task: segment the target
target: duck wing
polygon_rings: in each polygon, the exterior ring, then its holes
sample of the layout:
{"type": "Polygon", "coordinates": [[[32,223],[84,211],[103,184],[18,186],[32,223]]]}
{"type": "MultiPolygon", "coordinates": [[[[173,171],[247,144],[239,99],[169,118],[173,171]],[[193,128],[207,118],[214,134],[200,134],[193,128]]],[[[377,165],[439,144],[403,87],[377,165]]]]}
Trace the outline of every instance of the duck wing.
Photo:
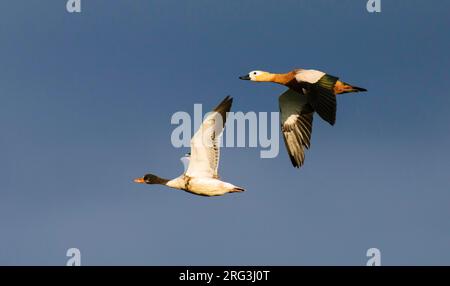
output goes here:
{"type": "Polygon", "coordinates": [[[188,168],[185,174],[190,177],[201,177],[218,178],[218,167],[220,155],[220,137],[223,131],[226,122],[227,114],[230,111],[232,103],[232,97],[227,96],[214,110],[207,115],[199,129],[194,135],[191,140],[191,154],[188,168]]]}
{"type": "Polygon", "coordinates": [[[337,107],[336,96],[334,92],[334,87],[338,79],[338,78],[316,70],[297,70],[295,77],[298,83],[307,83],[306,89],[308,98],[310,104],[323,120],[327,121],[329,124],[334,125],[336,120],[336,113],[337,107]]]}
{"type": "Polygon", "coordinates": [[[280,119],[282,132],[285,144],[293,166],[298,168],[303,165],[305,159],[304,148],[309,149],[310,145],[314,110],[308,102],[308,98],[305,94],[289,89],[279,97],[280,119]]]}
{"type": "Polygon", "coordinates": [[[190,156],[191,155],[187,154],[186,155],[180,158],[181,163],[182,162],[184,169],[183,173],[185,174],[188,168],[190,160],[190,156]]]}

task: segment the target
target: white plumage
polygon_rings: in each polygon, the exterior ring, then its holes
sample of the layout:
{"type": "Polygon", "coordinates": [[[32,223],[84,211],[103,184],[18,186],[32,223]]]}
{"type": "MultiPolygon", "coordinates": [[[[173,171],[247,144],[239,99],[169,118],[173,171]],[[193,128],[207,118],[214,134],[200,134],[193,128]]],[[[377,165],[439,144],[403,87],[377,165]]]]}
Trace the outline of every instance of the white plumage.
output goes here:
{"type": "Polygon", "coordinates": [[[164,179],[151,174],[147,174],[142,178],[135,179],[136,183],[157,184],[161,184],[172,188],[179,189],[195,194],[205,196],[219,196],[228,193],[245,191],[244,189],[218,179],[218,168],[220,153],[220,137],[223,131],[227,115],[231,108],[232,102],[232,98],[227,96],[205,119],[199,129],[194,135],[191,140],[191,151],[190,156],[186,155],[181,159],[185,169],[182,175],[174,179],[170,180],[164,179]]]}
{"type": "Polygon", "coordinates": [[[319,81],[326,73],[325,73],[321,71],[310,69],[307,70],[303,69],[299,69],[296,74],[295,77],[298,82],[307,82],[313,84],[319,81]]]}

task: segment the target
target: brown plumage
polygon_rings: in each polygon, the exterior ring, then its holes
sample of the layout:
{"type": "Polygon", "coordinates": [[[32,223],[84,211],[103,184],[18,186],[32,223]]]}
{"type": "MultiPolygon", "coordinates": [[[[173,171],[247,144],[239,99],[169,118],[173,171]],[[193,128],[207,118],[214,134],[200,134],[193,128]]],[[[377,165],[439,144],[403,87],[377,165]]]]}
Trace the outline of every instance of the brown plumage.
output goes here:
{"type": "Polygon", "coordinates": [[[289,72],[280,74],[261,71],[253,71],[239,79],[261,82],[272,82],[286,86],[289,89],[281,95],[279,99],[281,124],[284,140],[292,163],[294,167],[299,167],[303,165],[304,161],[304,149],[308,149],[310,145],[312,128],[313,115],[316,111],[322,119],[333,125],[335,125],[337,104],[336,99],[336,95],[345,93],[366,91],[366,89],[354,86],[341,81],[336,77],[332,76],[320,71],[314,70],[295,69],[289,72]]]}

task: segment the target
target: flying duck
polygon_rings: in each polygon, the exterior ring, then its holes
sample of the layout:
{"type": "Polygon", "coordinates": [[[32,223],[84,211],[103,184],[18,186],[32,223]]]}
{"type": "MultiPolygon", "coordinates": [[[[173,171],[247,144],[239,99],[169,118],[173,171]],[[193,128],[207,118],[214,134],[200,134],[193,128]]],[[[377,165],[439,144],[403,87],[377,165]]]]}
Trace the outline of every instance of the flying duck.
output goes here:
{"type": "Polygon", "coordinates": [[[252,71],[246,75],[239,77],[240,79],[258,82],[272,82],[286,86],[289,89],[279,96],[280,117],[281,125],[285,144],[293,166],[297,168],[301,167],[304,163],[305,158],[304,149],[309,149],[311,137],[313,116],[314,112],[317,112],[321,118],[333,126],[336,120],[336,95],[346,93],[367,91],[366,89],[351,85],[340,80],[336,77],[317,70],[296,69],[287,73],[281,74],[271,73],[263,71],[252,71]]]}
{"type": "Polygon", "coordinates": [[[205,196],[220,196],[227,193],[242,192],[244,189],[229,183],[221,181],[218,174],[218,167],[220,155],[220,138],[226,122],[227,114],[230,111],[232,103],[232,98],[227,96],[204,120],[198,131],[194,135],[191,140],[191,152],[182,157],[181,160],[185,168],[184,174],[172,180],[164,179],[152,174],[146,174],[144,177],[135,179],[134,182],[145,184],[158,184],[185,191],[196,195],[205,196]]]}

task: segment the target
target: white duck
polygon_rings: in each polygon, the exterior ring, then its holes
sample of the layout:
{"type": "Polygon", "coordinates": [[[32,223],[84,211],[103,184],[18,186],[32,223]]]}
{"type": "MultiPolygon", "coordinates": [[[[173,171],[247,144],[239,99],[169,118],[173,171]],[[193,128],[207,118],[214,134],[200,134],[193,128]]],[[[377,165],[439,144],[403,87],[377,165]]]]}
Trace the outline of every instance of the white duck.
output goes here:
{"type": "Polygon", "coordinates": [[[180,176],[172,180],[164,179],[152,174],[146,174],[144,177],[135,179],[134,182],[145,184],[158,184],[185,191],[194,194],[204,196],[220,196],[228,193],[241,192],[245,189],[220,180],[218,174],[218,168],[220,153],[220,136],[223,131],[227,116],[232,104],[232,98],[227,96],[205,119],[199,129],[194,135],[191,141],[191,155],[186,155],[180,159],[185,166],[185,172],[180,176]]]}

